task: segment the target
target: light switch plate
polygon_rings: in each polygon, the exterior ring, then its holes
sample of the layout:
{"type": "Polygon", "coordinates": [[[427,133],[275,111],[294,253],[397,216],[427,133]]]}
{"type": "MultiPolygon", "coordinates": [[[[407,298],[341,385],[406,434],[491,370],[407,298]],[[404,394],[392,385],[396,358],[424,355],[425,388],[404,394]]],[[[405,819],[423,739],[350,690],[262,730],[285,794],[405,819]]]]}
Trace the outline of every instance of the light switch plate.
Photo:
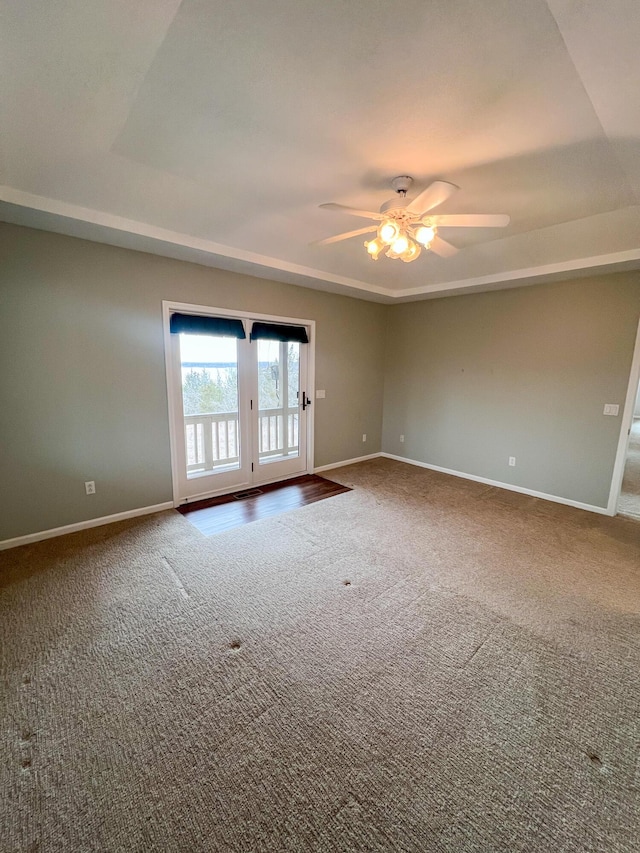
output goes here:
{"type": "Polygon", "coordinates": [[[611,416],[617,416],[619,413],[619,404],[605,404],[603,414],[611,416]]]}
{"type": "Polygon", "coordinates": [[[323,399],[327,396],[325,390],[316,390],[316,399],[323,399]]]}

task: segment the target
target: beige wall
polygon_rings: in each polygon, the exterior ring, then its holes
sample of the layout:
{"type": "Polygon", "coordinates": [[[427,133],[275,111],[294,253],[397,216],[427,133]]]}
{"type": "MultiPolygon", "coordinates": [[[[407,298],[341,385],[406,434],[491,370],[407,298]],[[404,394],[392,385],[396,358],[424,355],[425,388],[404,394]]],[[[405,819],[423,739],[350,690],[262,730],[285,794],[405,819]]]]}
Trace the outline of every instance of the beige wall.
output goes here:
{"type": "Polygon", "coordinates": [[[3,320],[0,341],[0,540],[172,500],[161,303],[168,300],[316,320],[316,387],[326,389],[326,400],[315,401],[315,465],[320,466],[381,450],[384,326],[384,306],[48,233],[0,223],[0,314],[3,320]],[[88,498],[84,493],[84,480],[96,480],[98,494],[88,498]]]}
{"type": "Polygon", "coordinates": [[[326,400],[315,401],[316,467],[383,450],[393,454],[600,507],[606,506],[621,419],[602,416],[604,402],[624,403],[640,306],[640,274],[632,273],[389,306],[319,292],[25,228],[0,224],[0,310],[3,321],[0,339],[0,540],[171,500],[171,481],[161,308],[162,299],[317,320],[316,387],[326,389],[326,400]],[[97,481],[97,495],[87,498],[82,484],[89,479],[97,481]],[[518,458],[515,469],[507,465],[508,455],[518,458]]]}
{"type": "Polygon", "coordinates": [[[388,310],[387,347],[384,408],[383,450],[392,454],[599,507],[606,507],[620,427],[620,418],[602,416],[604,403],[618,403],[623,412],[640,309],[640,273],[627,273],[580,280],[391,306],[388,310]],[[508,467],[508,456],[516,456],[516,467],[508,467]]]}

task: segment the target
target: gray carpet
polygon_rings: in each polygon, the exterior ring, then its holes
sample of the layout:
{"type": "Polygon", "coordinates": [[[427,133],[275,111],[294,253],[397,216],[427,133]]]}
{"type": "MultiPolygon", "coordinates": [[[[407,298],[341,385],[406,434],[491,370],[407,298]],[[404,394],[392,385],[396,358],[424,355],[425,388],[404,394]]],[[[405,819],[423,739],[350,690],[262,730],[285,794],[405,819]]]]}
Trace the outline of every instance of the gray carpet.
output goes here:
{"type": "Polygon", "coordinates": [[[0,555],[0,629],[2,642],[1,850],[9,851],[379,851],[611,853],[640,850],[640,524],[630,519],[610,519],[393,462],[378,459],[329,474],[355,491],[206,539],[175,511],[23,547],[0,555]]]}
{"type": "Polygon", "coordinates": [[[628,448],[620,497],[618,505],[618,513],[640,520],[640,418],[633,420],[628,448]]]}

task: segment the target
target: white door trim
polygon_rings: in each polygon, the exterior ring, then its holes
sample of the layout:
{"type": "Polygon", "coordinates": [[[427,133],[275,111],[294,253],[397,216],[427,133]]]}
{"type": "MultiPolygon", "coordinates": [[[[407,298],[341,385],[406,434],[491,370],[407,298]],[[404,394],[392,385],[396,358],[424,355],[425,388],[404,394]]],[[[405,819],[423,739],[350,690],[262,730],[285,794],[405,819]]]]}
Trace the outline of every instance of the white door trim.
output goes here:
{"type": "Polygon", "coordinates": [[[622,484],[629,440],[629,433],[633,420],[637,392],[640,381],[640,322],[639,320],[625,403],[623,412],[616,456],[612,477],[607,513],[612,516],[616,515],[622,484]]]}
{"type": "MultiPolygon", "coordinates": [[[[276,323],[305,326],[308,330],[309,339],[307,357],[308,393],[311,403],[306,417],[307,443],[306,473],[313,473],[314,449],[315,379],[315,320],[295,318],[209,306],[178,302],[171,300],[163,300],[162,304],[165,359],[165,375],[167,391],[170,443],[173,503],[174,507],[180,506],[179,481],[179,463],[176,441],[182,441],[182,435],[177,435],[174,413],[177,405],[172,379],[170,320],[171,313],[178,312],[207,315],[232,317],[244,320],[257,320],[276,323]]],[[[210,494],[221,494],[227,490],[223,489],[210,494]]]]}

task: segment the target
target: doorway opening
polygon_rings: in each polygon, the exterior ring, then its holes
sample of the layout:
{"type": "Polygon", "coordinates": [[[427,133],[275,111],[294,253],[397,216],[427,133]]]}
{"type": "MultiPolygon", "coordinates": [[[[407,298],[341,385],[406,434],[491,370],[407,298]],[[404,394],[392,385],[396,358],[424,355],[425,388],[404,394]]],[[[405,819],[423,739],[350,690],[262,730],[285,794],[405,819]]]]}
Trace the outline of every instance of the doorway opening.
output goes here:
{"type": "Polygon", "coordinates": [[[624,471],[618,507],[618,514],[624,516],[640,520],[640,383],[637,389],[625,461],[624,471]]]}
{"type": "Polygon", "coordinates": [[[179,505],[313,472],[313,421],[311,407],[314,358],[314,322],[310,321],[238,312],[180,303],[165,303],[163,307],[165,326],[165,349],[171,444],[174,504],[179,505]]]}
{"type": "Polygon", "coordinates": [[[611,485],[607,514],[612,515],[617,514],[640,521],[640,322],[639,320],[626,397],[611,485]]]}

